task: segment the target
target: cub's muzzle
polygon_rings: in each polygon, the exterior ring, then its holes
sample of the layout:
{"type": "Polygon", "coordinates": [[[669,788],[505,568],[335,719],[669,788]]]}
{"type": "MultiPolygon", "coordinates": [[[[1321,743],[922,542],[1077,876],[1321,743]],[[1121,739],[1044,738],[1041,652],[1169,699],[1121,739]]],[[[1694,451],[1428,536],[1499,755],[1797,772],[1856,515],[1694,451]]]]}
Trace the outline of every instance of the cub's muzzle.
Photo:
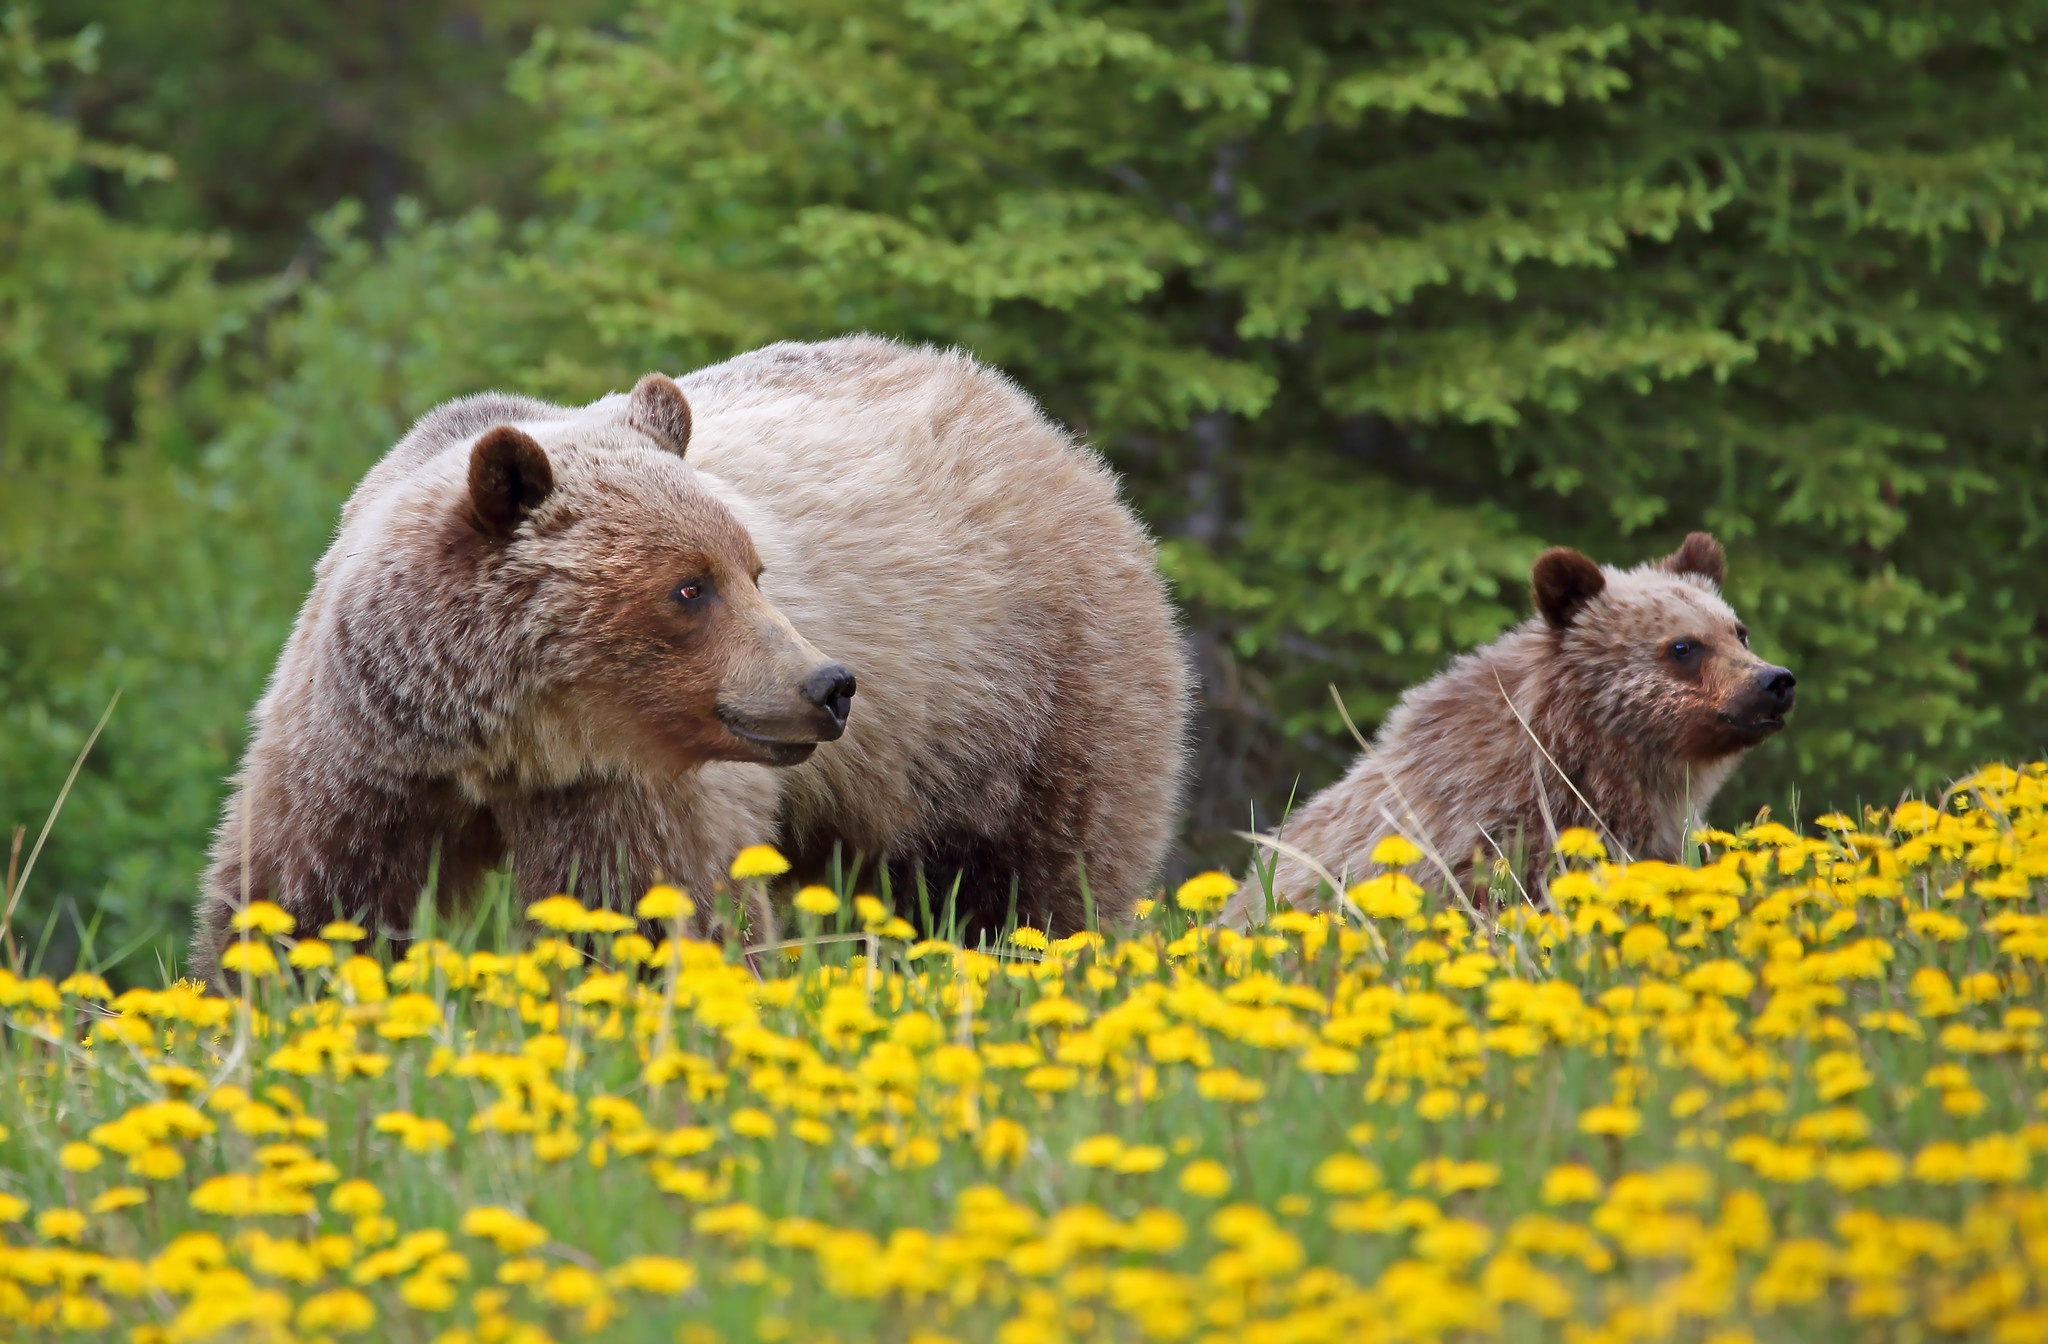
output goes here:
{"type": "Polygon", "coordinates": [[[1782,667],[1768,665],[1758,670],[1756,677],[1758,703],[1763,715],[1781,720],[1794,706],[1796,679],[1790,671],[1782,667]]]}

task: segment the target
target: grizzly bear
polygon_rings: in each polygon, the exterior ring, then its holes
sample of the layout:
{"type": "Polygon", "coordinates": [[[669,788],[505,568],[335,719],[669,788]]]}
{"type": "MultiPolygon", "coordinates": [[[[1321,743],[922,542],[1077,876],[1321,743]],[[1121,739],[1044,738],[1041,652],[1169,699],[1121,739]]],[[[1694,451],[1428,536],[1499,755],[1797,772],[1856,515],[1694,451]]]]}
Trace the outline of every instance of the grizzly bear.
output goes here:
{"type": "Polygon", "coordinates": [[[194,970],[212,978],[236,908],[267,898],[297,917],[302,935],[341,915],[400,933],[425,890],[455,902],[507,860],[522,902],[562,890],[622,904],[657,879],[682,884],[705,909],[742,846],[771,841],[815,872],[833,853],[887,865],[900,884],[920,870],[967,924],[1017,918],[1062,929],[1125,916],[1148,887],[1171,839],[1191,697],[1179,634],[1147,537],[1103,462],[1050,422],[1014,383],[963,354],[855,336],[816,344],[780,343],[675,380],[659,374],[581,409],[495,393],[455,400],[425,415],[356,488],[253,720],[254,733],[218,830],[195,924],[194,970]]]}
{"type": "MultiPolygon", "coordinates": [[[[1467,654],[1400,699],[1369,748],[1342,779],[1316,795],[1278,829],[1272,891],[1293,903],[1306,902],[1329,885],[1316,869],[1346,884],[1375,871],[1368,859],[1377,842],[1397,832],[1423,845],[1464,889],[1472,885],[1474,866],[1520,856],[1534,875],[1544,872],[1551,840],[1565,827],[1592,827],[1616,858],[1679,859],[1685,838],[1746,751],[1781,728],[1794,702],[1794,675],[1751,654],[1748,630],[1720,595],[1726,556],[1713,536],[1693,532],[1672,555],[1628,570],[1604,567],[1571,549],[1551,549],[1536,559],[1531,576],[1534,616],[1490,645],[1467,654]]],[[[1248,919],[1264,895],[1255,880],[1242,889],[1232,916],[1248,919]]]]}

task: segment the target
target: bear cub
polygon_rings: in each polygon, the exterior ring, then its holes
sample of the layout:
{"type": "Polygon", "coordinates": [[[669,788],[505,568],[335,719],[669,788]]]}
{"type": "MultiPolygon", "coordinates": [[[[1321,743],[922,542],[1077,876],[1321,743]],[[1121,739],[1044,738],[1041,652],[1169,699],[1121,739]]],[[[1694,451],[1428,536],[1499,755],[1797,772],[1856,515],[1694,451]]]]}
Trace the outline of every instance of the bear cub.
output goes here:
{"type": "MultiPolygon", "coordinates": [[[[1490,645],[1467,654],[1401,698],[1371,745],[1342,779],[1316,795],[1280,826],[1273,892],[1290,903],[1309,904],[1328,885],[1314,865],[1347,884],[1375,871],[1368,858],[1379,841],[1398,832],[1434,851],[1468,891],[1496,859],[1521,853],[1533,873],[1544,872],[1552,839],[1567,827],[1586,826],[1600,834],[1614,858],[1673,860],[1744,752],[1780,730],[1794,702],[1794,675],[1750,652],[1748,630],[1720,594],[1726,563],[1722,546],[1710,534],[1694,533],[1670,556],[1628,570],[1599,565],[1574,550],[1555,548],[1539,556],[1531,571],[1534,615],[1490,645]]],[[[1247,918],[1262,896],[1249,881],[1233,913],[1247,918]]]]}

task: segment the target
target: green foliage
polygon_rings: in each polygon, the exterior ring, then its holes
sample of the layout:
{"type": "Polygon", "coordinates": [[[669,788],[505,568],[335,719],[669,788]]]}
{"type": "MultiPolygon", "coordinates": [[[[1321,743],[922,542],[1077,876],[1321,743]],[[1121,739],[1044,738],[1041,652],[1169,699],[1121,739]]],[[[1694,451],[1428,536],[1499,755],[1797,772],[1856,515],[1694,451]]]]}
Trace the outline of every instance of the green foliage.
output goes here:
{"type": "Polygon", "coordinates": [[[1206,681],[1193,837],[1215,862],[1242,858],[1219,833],[1332,776],[1354,749],[1323,689],[1333,682],[1367,731],[1405,686],[1519,618],[1528,561],[1553,542],[1631,563],[1707,526],[1730,544],[1732,594],[1769,654],[1801,674],[1802,710],[1724,795],[1729,818],[1801,786],[1809,805],[1877,800],[1991,754],[2032,755],[2048,737],[2040,363],[2048,351],[2044,6],[1860,4],[1649,7],[1594,0],[1535,5],[1102,4],[1057,0],[648,0],[615,25],[606,4],[506,2],[359,11],[288,3],[210,24],[192,7],[117,5],[57,60],[10,19],[0,105],[0,611],[0,822],[35,827],[108,695],[126,692],[28,893],[32,927],[64,903],[103,914],[99,948],[176,930],[243,723],[349,485],[416,415],[443,397],[499,385],[573,401],[765,342],[863,329],[966,346],[1009,372],[1111,457],[1162,540],[1206,681]],[[226,274],[284,268],[258,287],[222,284],[226,274]]]}
{"type": "Polygon", "coordinates": [[[247,275],[314,260],[308,221],[344,198],[362,199],[380,236],[393,226],[398,201],[408,194],[449,212],[482,206],[523,209],[534,204],[536,119],[504,90],[504,66],[528,43],[537,22],[597,22],[619,8],[615,0],[409,0],[405,3],[339,5],[310,0],[224,5],[212,0],[45,0],[41,22],[46,31],[68,32],[90,24],[103,36],[96,66],[65,81],[65,100],[83,124],[103,137],[144,145],[170,156],[181,169],[175,181],[138,195],[104,182],[99,193],[125,212],[175,226],[227,230],[235,239],[231,268],[247,275]]]}
{"type": "MultiPolygon", "coordinates": [[[[0,14],[0,466],[8,485],[0,493],[0,821],[35,833],[89,729],[117,686],[146,687],[147,720],[108,738],[71,805],[65,831],[39,864],[36,892],[64,894],[112,919],[107,936],[123,939],[158,914],[171,890],[156,870],[166,836],[205,836],[213,781],[231,765],[238,708],[208,695],[209,649],[240,634],[216,623],[230,613],[195,609],[183,580],[210,565],[211,537],[183,529],[196,515],[170,464],[192,455],[219,389],[218,374],[210,368],[229,309],[207,275],[223,249],[215,239],[113,220],[71,189],[81,174],[97,170],[140,183],[163,179],[170,167],[158,156],[94,141],[42,109],[51,75],[92,60],[91,34],[55,48],[38,42],[18,10],[0,14]]],[[[55,904],[34,899],[15,918],[37,929],[55,904]]]]}
{"type": "Polygon", "coordinates": [[[60,48],[40,44],[19,10],[0,11],[0,258],[0,446],[11,466],[60,460],[91,464],[116,432],[113,414],[132,420],[158,415],[168,367],[200,333],[206,318],[207,267],[221,250],[210,238],[126,225],[63,189],[69,180],[90,169],[135,183],[159,182],[172,174],[162,156],[84,138],[75,126],[41,109],[53,67],[90,67],[97,49],[90,30],[60,48]]]}

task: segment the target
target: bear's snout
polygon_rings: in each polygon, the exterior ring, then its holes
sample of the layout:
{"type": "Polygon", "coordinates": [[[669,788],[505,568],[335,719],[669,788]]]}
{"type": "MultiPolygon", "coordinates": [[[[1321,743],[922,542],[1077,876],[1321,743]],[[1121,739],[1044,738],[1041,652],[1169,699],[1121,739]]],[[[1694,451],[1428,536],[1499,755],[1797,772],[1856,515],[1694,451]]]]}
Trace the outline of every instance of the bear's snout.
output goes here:
{"type": "Polygon", "coordinates": [[[720,688],[715,714],[738,749],[733,757],[781,767],[799,764],[808,758],[819,744],[839,739],[844,733],[856,687],[854,673],[842,663],[824,660],[797,637],[800,649],[809,657],[780,677],[767,668],[751,668],[749,674],[720,688]]]}
{"type": "Polygon", "coordinates": [[[1766,715],[1780,719],[1791,710],[1795,701],[1796,677],[1786,668],[1768,665],[1758,670],[1755,678],[1759,703],[1766,715]]]}
{"type": "Polygon", "coordinates": [[[1731,732],[1736,740],[1726,744],[1740,747],[1751,746],[1781,729],[1795,701],[1796,678],[1787,668],[1759,663],[1751,669],[1719,717],[1726,731],[1731,732]]]}
{"type": "Polygon", "coordinates": [[[856,677],[843,663],[832,662],[816,670],[805,682],[800,692],[804,699],[818,709],[830,721],[830,731],[823,734],[823,740],[835,740],[843,733],[853,696],[857,688],[856,677]]]}

